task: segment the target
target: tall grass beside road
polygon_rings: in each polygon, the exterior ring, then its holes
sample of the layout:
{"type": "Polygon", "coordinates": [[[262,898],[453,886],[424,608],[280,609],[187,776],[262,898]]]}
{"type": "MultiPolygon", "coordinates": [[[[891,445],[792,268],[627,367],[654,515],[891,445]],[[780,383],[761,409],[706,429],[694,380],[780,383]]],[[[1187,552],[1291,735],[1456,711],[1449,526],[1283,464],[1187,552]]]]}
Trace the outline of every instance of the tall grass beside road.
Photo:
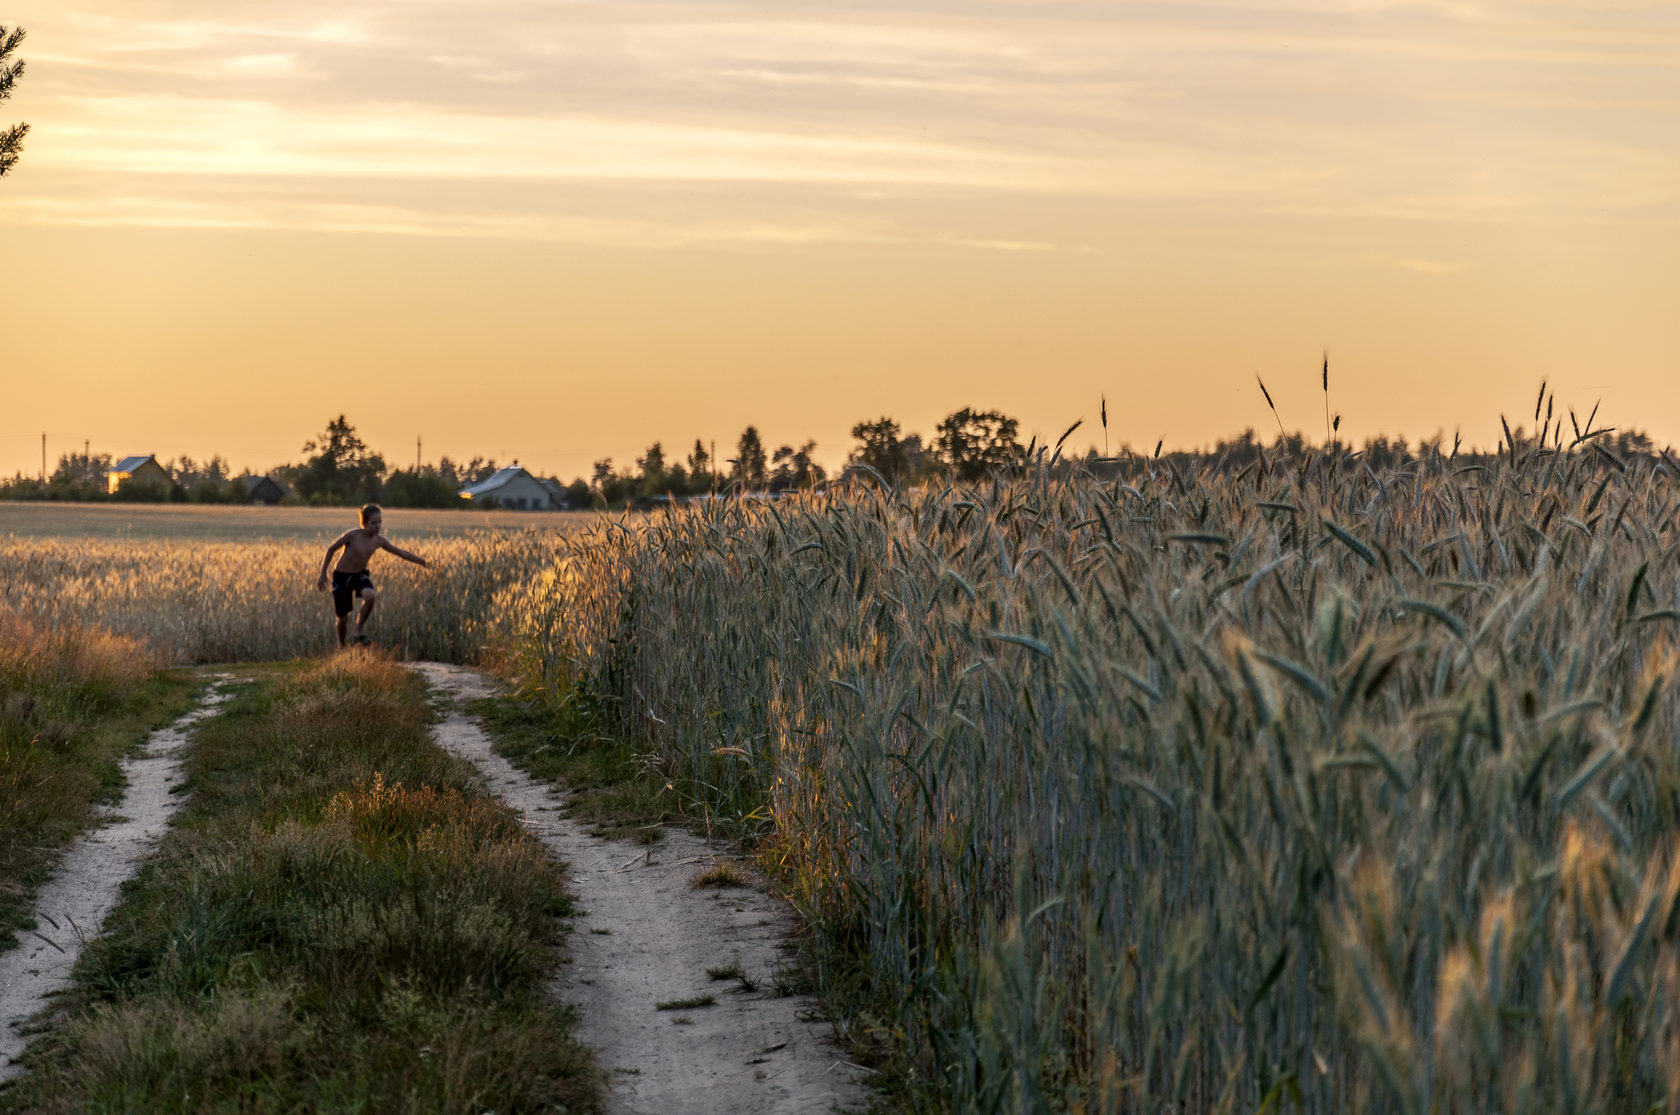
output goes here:
{"type": "Polygon", "coordinates": [[[1140,464],[1120,480],[1040,471],[967,489],[884,491],[870,488],[773,504],[717,501],[559,543],[547,570],[503,595],[514,664],[533,691],[632,740],[712,818],[768,835],[791,890],[833,946],[862,964],[870,984],[866,1019],[904,1053],[912,1105],[950,1111],[1640,1111],[1680,1107],[1680,728],[1673,688],[1680,585],[1673,520],[1680,484],[1665,464],[1597,451],[1561,452],[1519,443],[1506,455],[1467,467],[1439,453],[1379,471],[1347,458],[1140,464]]]}
{"type": "Polygon", "coordinates": [[[121,799],[122,781],[119,763],[125,753],[143,741],[148,730],[170,720],[185,707],[193,682],[161,673],[151,652],[135,640],[74,626],[37,624],[0,614],[0,949],[16,944],[16,932],[34,927],[30,917],[33,897],[65,845],[93,822],[97,807],[121,799]]]}
{"type": "Polygon", "coordinates": [[[166,839],[80,960],[63,1027],[30,1047],[31,1074],[0,1096],[0,1111],[598,1111],[599,1083],[586,1051],[570,1037],[571,1016],[547,995],[570,907],[560,873],[516,816],[486,793],[472,768],[431,743],[425,688],[407,670],[377,656],[357,654],[245,685],[223,712],[199,728],[188,766],[190,797],[166,839]]]}

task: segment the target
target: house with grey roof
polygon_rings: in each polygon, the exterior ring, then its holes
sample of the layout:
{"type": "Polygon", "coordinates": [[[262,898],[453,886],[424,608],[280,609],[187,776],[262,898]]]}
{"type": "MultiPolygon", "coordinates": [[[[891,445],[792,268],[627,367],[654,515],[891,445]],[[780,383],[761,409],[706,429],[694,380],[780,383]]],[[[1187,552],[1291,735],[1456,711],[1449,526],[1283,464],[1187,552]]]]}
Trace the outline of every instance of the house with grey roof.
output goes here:
{"type": "Polygon", "coordinates": [[[504,509],[525,510],[557,510],[558,506],[550,489],[536,477],[520,466],[515,464],[500,469],[484,481],[462,488],[459,493],[462,499],[471,501],[478,506],[496,506],[504,509]]]}
{"type": "Polygon", "coordinates": [[[155,455],[126,456],[116,463],[107,473],[108,494],[116,494],[120,485],[126,481],[143,484],[154,484],[166,489],[174,483],[170,473],[156,460],[155,455]]]}

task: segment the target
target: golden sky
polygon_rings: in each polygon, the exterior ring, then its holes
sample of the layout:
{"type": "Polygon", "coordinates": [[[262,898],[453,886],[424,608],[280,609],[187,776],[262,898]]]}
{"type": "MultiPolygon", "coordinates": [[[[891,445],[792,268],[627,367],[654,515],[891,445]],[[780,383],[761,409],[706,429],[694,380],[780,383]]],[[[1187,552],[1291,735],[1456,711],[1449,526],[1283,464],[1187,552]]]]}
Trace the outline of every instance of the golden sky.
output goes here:
{"type": "Polygon", "coordinates": [[[256,470],[301,458],[301,443],[340,411],[388,458],[493,455],[570,478],[603,456],[627,466],[654,439],[680,455],[699,437],[727,448],[750,422],[771,446],[814,438],[830,466],[844,457],[855,422],[885,414],[924,434],[957,407],[1000,408],[1051,438],[1083,416],[1076,445],[1101,444],[1096,403],[1108,394],[1112,442],[1194,444],[1273,423],[1253,382],[1263,375],[1289,427],[1323,435],[1318,363],[1326,348],[1344,435],[1451,433],[1491,445],[1501,412],[1528,419],[1542,377],[1567,401],[1680,443],[1680,4],[1606,0],[1118,2],[1114,0],[643,2],[636,0],[9,0],[0,22],[27,27],[28,71],[0,118],[34,125],[22,161],[0,185],[0,473],[37,470],[42,430],[52,457],[90,441],[95,451],[225,457],[256,470]]]}

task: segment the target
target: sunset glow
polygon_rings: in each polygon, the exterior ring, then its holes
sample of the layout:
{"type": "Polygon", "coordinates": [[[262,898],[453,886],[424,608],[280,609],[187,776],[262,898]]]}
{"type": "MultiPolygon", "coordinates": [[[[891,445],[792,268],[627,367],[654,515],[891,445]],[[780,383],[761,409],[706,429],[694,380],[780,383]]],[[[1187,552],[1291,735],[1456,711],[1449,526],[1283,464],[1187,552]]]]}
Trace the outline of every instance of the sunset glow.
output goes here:
{"type": "Polygon", "coordinates": [[[301,444],[340,411],[394,464],[483,454],[571,478],[606,456],[625,466],[655,440],[679,456],[699,438],[727,448],[750,422],[771,446],[814,438],[830,467],[845,457],[853,423],[886,414],[922,434],[959,406],[999,408],[1051,438],[1084,417],[1076,443],[1102,445],[1097,399],[1107,394],[1112,443],[1198,445],[1272,423],[1253,378],[1264,376],[1287,426],[1322,438],[1318,367],[1326,349],[1343,436],[1449,433],[1490,446],[1548,378],[1562,400],[1680,443],[1680,7],[1579,0],[1138,4],[1084,0],[864,3],[575,2],[18,0],[0,18],[28,29],[26,74],[0,120],[33,125],[22,160],[0,186],[0,307],[7,403],[0,411],[0,474],[37,471],[43,430],[49,450],[226,457],[256,471],[301,458],[301,444]]]}

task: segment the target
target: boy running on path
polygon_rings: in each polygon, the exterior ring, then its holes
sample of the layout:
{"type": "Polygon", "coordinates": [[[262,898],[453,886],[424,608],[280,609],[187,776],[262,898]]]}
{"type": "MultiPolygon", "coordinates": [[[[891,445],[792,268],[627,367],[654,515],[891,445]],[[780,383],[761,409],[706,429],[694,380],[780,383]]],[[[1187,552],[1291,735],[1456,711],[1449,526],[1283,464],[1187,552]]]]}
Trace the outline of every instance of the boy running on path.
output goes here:
{"type": "Polygon", "coordinates": [[[356,598],[362,600],[353,635],[348,640],[352,644],[367,644],[371,641],[363,632],[378,597],[366,565],[374,553],[382,549],[410,562],[426,567],[425,559],[394,545],[381,535],[382,509],[376,504],[369,504],[360,509],[361,528],[348,530],[328,547],[317,585],[318,592],[328,589],[327,570],[335,552],[342,548],[344,552],[332,574],[332,589],[338,641],[341,647],[347,645],[347,619],[356,598]]]}

